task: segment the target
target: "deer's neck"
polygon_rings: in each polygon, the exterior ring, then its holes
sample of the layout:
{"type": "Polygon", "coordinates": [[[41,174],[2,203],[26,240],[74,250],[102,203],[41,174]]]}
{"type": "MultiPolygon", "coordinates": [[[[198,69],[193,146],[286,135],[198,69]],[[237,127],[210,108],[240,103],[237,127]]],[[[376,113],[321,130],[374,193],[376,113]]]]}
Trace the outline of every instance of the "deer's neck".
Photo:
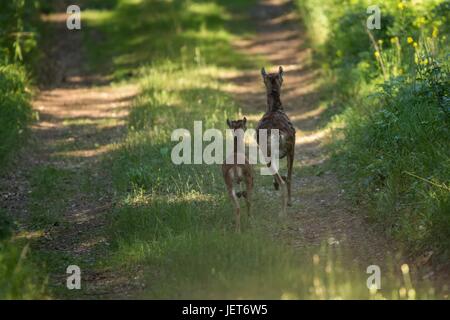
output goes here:
{"type": "Polygon", "coordinates": [[[269,93],[268,92],[267,97],[268,111],[270,111],[283,110],[282,103],[280,97],[280,93],[276,91],[273,91],[269,93]]]}
{"type": "Polygon", "coordinates": [[[233,152],[236,153],[241,153],[245,150],[241,149],[246,147],[244,147],[244,136],[243,136],[239,134],[234,136],[234,143],[233,152]]]}

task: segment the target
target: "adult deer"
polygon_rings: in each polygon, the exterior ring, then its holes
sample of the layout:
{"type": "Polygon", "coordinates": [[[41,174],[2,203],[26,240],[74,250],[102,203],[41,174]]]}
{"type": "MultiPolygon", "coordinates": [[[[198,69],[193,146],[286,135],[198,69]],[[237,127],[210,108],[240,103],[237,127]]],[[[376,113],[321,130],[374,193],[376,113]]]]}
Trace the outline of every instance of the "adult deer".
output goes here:
{"type": "MultiPolygon", "coordinates": [[[[293,164],[295,148],[295,129],[284,111],[280,97],[283,80],[283,69],[280,65],[278,73],[271,73],[267,74],[264,68],[261,69],[261,74],[265,85],[267,97],[267,110],[259,122],[257,128],[257,141],[260,146],[259,130],[263,129],[267,129],[267,155],[269,158],[271,154],[270,145],[270,130],[275,129],[279,129],[279,159],[287,157],[287,177],[282,177],[278,172],[278,168],[275,168],[274,175],[274,186],[277,191],[281,186],[282,200],[282,210],[280,214],[286,215],[286,204],[292,206],[291,191],[291,187],[293,164]],[[286,197],[286,188],[287,190],[287,200],[286,197]]],[[[272,165],[269,162],[268,166],[272,165]]]]}
{"type": "Polygon", "coordinates": [[[234,138],[234,150],[227,157],[226,161],[222,166],[222,171],[228,193],[233,203],[236,216],[236,231],[240,233],[240,211],[239,198],[244,197],[246,201],[248,215],[250,216],[251,208],[251,201],[253,186],[253,173],[252,168],[245,154],[245,150],[238,150],[238,142],[243,145],[243,134],[246,129],[246,124],[247,120],[245,117],[241,120],[231,121],[227,119],[227,124],[232,131],[234,138]],[[242,191],[236,191],[236,186],[241,184],[241,182],[245,182],[246,190],[242,191]],[[241,135],[237,130],[240,130],[241,135]]]}

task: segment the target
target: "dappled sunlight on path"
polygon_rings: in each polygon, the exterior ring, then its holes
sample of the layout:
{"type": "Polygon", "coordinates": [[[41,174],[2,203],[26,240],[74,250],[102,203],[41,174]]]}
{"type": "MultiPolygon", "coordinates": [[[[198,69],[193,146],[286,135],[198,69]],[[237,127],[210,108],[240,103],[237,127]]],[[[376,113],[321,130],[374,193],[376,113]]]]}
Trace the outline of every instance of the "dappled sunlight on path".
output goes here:
{"type": "MultiPolygon", "coordinates": [[[[256,36],[234,43],[239,51],[258,56],[269,63],[264,66],[268,72],[274,72],[280,64],[285,71],[281,98],[284,108],[297,130],[296,149],[296,160],[294,164],[293,198],[295,203],[289,210],[290,215],[289,222],[282,230],[276,233],[295,248],[304,248],[319,247],[325,243],[339,246],[349,254],[347,265],[352,268],[359,266],[358,272],[364,273],[367,266],[373,264],[383,266],[391,259],[402,259],[394,245],[388,241],[372,226],[365,221],[365,213],[355,213],[353,208],[345,199],[345,191],[341,189],[335,174],[325,164],[329,156],[323,144],[328,139],[330,132],[319,123],[321,116],[325,109],[320,103],[318,87],[319,72],[311,66],[311,51],[305,44],[305,33],[291,1],[281,0],[262,0],[252,12],[256,27],[256,36]]],[[[255,125],[266,109],[266,100],[265,93],[259,69],[232,73],[223,76],[224,81],[232,82],[227,88],[240,102],[243,107],[242,113],[255,125]]],[[[269,195],[274,193],[271,183],[264,191],[269,195]]],[[[285,161],[281,161],[282,172],[285,167],[285,161]]]]}

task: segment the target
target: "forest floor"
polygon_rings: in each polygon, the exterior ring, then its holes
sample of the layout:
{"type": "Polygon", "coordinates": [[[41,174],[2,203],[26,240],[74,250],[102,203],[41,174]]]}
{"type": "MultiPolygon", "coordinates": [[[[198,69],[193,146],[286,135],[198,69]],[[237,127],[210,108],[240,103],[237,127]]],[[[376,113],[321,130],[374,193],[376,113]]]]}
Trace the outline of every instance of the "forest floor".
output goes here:
{"type": "MultiPolygon", "coordinates": [[[[104,230],[106,216],[114,205],[114,191],[111,185],[111,173],[100,163],[124,136],[128,112],[133,99],[139,92],[138,86],[130,83],[112,85],[107,77],[93,75],[87,71],[85,54],[83,50],[81,32],[67,30],[65,26],[66,14],[51,14],[45,17],[58,36],[52,40],[47,59],[56,62],[49,84],[42,88],[32,104],[39,113],[39,120],[32,125],[30,142],[20,152],[14,169],[1,180],[3,203],[17,218],[21,227],[17,237],[35,241],[34,246],[55,276],[50,276],[50,287],[65,281],[67,264],[76,264],[78,260],[96,265],[96,257],[108,255],[109,241],[104,230]],[[52,215],[56,207],[60,212],[59,216],[52,215]]],[[[353,207],[328,163],[329,154],[325,145],[329,136],[321,121],[322,107],[318,85],[320,74],[311,64],[311,51],[307,46],[305,32],[299,25],[299,19],[291,1],[281,0],[262,0],[253,9],[251,19],[257,30],[253,37],[236,41],[233,46],[246,56],[261,56],[273,66],[267,72],[274,72],[277,65],[282,65],[285,71],[282,99],[286,111],[297,129],[296,158],[294,168],[293,193],[293,206],[289,208],[287,222],[280,228],[273,228],[273,235],[296,249],[321,247],[324,243],[341,248],[347,260],[344,265],[358,265],[362,274],[369,265],[378,265],[383,272],[392,263],[398,267],[404,263],[408,263],[419,282],[431,280],[436,283],[449,283],[446,274],[427,265],[427,257],[409,257],[402,254],[398,245],[386,237],[384,232],[366,220],[362,207],[353,207]]],[[[224,73],[221,79],[229,93],[236,98],[242,107],[242,112],[250,121],[257,121],[266,108],[264,89],[259,70],[224,73]]],[[[83,275],[84,281],[91,281],[92,285],[84,297],[120,297],[135,296],[140,287],[137,276],[114,271],[97,273],[94,268],[83,275]]],[[[278,201],[278,193],[268,186],[263,186],[260,192],[268,199],[278,201]]]]}

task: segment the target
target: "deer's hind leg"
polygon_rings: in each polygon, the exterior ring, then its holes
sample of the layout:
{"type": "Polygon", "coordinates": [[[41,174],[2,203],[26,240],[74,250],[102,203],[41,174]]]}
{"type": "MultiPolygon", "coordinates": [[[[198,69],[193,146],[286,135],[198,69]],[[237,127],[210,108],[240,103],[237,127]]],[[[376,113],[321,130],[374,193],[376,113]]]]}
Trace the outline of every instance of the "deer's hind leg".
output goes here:
{"type": "MultiPolygon", "coordinates": [[[[277,192],[278,191],[280,186],[279,182],[275,176],[274,174],[273,178],[273,182],[274,188],[277,192]]],[[[267,165],[267,167],[269,167],[270,169],[271,165],[271,163],[270,161],[267,165]]]]}
{"type": "Polygon", "coordinates": [[[281,186],[281,191],[282,209],[279,214],[279,216],[286,216],[287,195],[287,190],[286,183],[283,179],[279,172],[274,170],[269,161],[268,166],[273,172],[274,182],[275,189],[278,190],[281,186]]]}

